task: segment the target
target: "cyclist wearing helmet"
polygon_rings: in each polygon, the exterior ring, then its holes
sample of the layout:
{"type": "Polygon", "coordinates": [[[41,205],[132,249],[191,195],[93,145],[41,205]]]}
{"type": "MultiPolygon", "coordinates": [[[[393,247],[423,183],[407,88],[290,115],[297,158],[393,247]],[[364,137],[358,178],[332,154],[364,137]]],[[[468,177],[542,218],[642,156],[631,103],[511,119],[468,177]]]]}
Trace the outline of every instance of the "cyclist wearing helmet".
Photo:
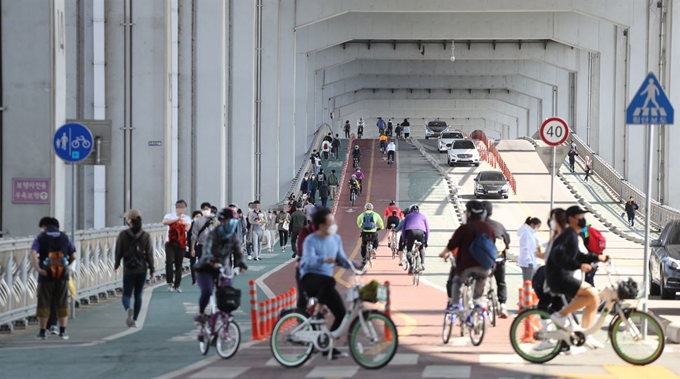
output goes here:
{"type": "MultiPolygon", "coordinates": [[[[406,240],[406,250],[412,252],[415,240],[423,244],[420,249],[421,267],[419,268],[421,271],[425,270],[424,262],[425,254],[425,249],[427,245],[429,234],[429,223],[425,215],[421,214],[419,211],[419,205],[414,204],[409,207],[410,212],[404,219],[402,223],[402,235],[404,235],[406,240]]],[[[409,258],[409,269],[408,274],[412,275],[413,262],[409,258]]],[[[400,251],[403,251],[403,245],[400,246],[400,251]]]]}
{"type": "Polygon", "coordinates": [[[360,118],[357,123],[357,134],[360,140],[363,135],[364,126],[364,122],[363,118],[360,118]]]}
{"type": "Polygon", "coordinates": [[[392,200],[386,208],[384,212],[384,215],[386,218],[391,216],[394,211],[396,211],[397,215],[400,219],[404,217],[404,215],[401,210],[396,204],[394,200],[392,200]]]}
{"type": "Polygon", "coordinates": [[[247,270],[247,266],[243,263],[240,239],[237,232],[238,229],[239,219],[235,208],[224,208],[216,215],[220,225],[215,228],[211,231],[203,248],[203,255],[196,265],[197,279],[197,283],[201,292],[199,299],[199,313],[194,318],[195,321],[201,323],[205,322],[205,318],[204,311],[213,292],[214,286],[219,274],[220,267],[231,267],[231,259],[235,262],[234,266],[240,268],[243,273],[247,270]]]}
{"type": "Polygon", "coordinates": [[[500,318],[507,318],[508,316],[506,305],[507,297],[507,286],[505,280],[505,263],[507,258],[506,254],[510,242],[510,238],[509,234],[503,225],[499,222],[490,218],[493,213],[493,206],[491,202],[487,201],[483,201],[482,204],[484,205],[486,212],[486,223],[491,226],[496,237],[496,246],[498,250],[498,258],[497,258],[493,273],[498,289],[498,298],[500,305],[500,318]]]}
{"type": "Polygon", "coordinates": [[[356,191],[357,194],[357,196],[361,189],[361,184],[358,179],[357,181],[356,175],[352,175],[351,178],[348,183],[348,188],[349,186],[350,191],[356,191]]]}
{"type": "Polygon", "coordinates": [[[361,158],[361,151],[358,145],[355,145],[354,149],[352,152],[352,156],[354,161],[353,164],[353,168],[355,168],[359,167],[360,162],[361,158]]]}
{"type": "Polygon", "coordinates": [[[366,261],[366,245],[369,241],[373,241],[373,246],[376,251],[379,243],[378,235],[378,231],[384,228],[383,220],[379,214],[373,211],[373,206],[370,202],[365,205],[365,211],[357,217],[357,225],[361,232],[362,243],[361,248],[361,253],[364,264],[366,261]]]}
{"type": "Polygon", "coordinates": [[[388,141],[388,137],[384,134],[381,133],[380,137],[379,138],[380,145],[380,149],[383,154],[386,154],[386,150],[388,141]]]}
{"type": "MultiPolygon", "coordinates": [[[[486,278],[490,275],[491,270],[484,269],[474,258],[470,252],[470,246],[479,233],[485,233],[493,240],[495,240],[495,235],[493,229],[483,220],[484,206],[480,201],[472,200],[466,203],[466,214],[467,222],[457,229],[440,255],[443,259],[450,252],[458,247],[458,252],[455,258],[455,268],[449,278],[447,285],[447,291],[449,295],[449,301],[447,307],[447,312],[457,312],[460,298],[461,288],[470,276],[475,275],[486,278]]],[[[473,291],[473,300],[476,306],[482,307],[482,298],[486,280],[476,280],[473,291]]]]}
{"type": "Polygon", "coordinates": [[[357,167],[354,174],[360,185],[359,194],[361,194],[363,189],[363,181],[365,177],[363,172],[361,171],[360,167],[357,167]]]}

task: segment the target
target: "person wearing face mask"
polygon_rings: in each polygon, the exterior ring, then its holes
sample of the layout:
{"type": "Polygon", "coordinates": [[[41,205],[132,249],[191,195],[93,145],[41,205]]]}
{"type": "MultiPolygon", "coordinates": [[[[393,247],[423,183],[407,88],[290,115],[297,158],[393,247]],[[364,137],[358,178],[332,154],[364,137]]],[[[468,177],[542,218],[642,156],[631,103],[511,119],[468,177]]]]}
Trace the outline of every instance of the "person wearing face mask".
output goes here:
{"type": "Polygon", "coordinates": [[[154,277],[154,251],[150,235],[146,232],[142,230],[142,221],[141,212],[136,209],[131,209],[126,216],[126,223],[131,227],[121,232],[117,238],[115,254],[115,262],[114,269],[118,270],[122,259],[123,263],[123,290],[122,303],[125,309],[126,319],[126,323],[128,327],[138,327],[137,320],[142,304],[142,295],[147,276],[147,269],[149,272],[149,280],[152,281],[154,277]],[[134,292],[134,308],[131,308],[130,301],[134,292]]]}
{"type": "MultiPolygon", "coordinates": [[[[344,252],[341,237],[337,233],[338,227],[331,212],[328,208],[318,208],[312,219],[312,223],[316,229],[316,232],[306,237],[303,243],[303,254],[299,263],[299,270],[302,286],[307,296],[315,297],[329,308],[335,318],[330,330],[335,331],[341,325],[346,310],[342,298],[335,287],[336,282],[333,276],[335,266],[339,265],[347,269],[351,268],[344,252]]],[[[340,356],[340,352],[334,349],[332,353],[333,358],[340,356]]]]}
{"type": "MultiPolygon", "coordinates": [[[[190,247],[190,258],[194,263],[201,258],[203,247],[205,244],[208,236],[212,230],[216,227],[218,223],[212,210],[211,204],[205,201],[201,206],[202,217],[195,218],[190,229],[191,240],[190,247]]],[[[192,265],[192,285],[196,285],[195,273],[193,269],[193,263],[192,265]]]]}
{"type": "Polygon", "coordinates": [[[234,263],[234,267],[239,267],[241,272],[245,272],[248,268],[243,261],[243,256],[241,248],[241,243],[238,234],[238,226],[239,222],[236,209],[232,208],[224,208],[218,212],[217,218],[219,225],[210,233],[204,246],[203,255],[197,264],[197,280],[201,293],[199,299],[199,306],[198,313],[193,320],[199,323],[204,323],[206,319],[204,312],[208,304],[220,272],[221,267],[231,268],[232,259],[234,263]]]}
{"type": "Polygon", "coordinates": [[[523,281],[532,280],[536,266],[536,257],[540,252],[535,234],[542,222],[537,218],[533,217],[528,217],[523,225],[518,229],[517,234],[519,238],[519,252],[518,263],[522,271],[523,281]]]}
{"type": "MultiPolygon", "coordinates": [[[[567,315],[585,307],[582,318],[582,328],[587,329],[591,326],[594,320],[599,302],[599,297],[595,288],[588,283],[575,279],[572,272],[579,269],[586,273],[592,270],[591,262],[605,262],[610,258],[606,255],[599,255],[591,253],[582,253],[579,248],[579,233],[586,225],[585,214],[589,212],[580,206],[576,205],[568,208],[565,212],[568,226],[557,236],[552,244],[546,265],[546,272],[547,284],[553,293],[560,293],[573,300],[558,312],[551,313],[551,319],[559,328],[566,328],[568,323],[567,315]]],[[[586,346],[592,348],[600,348],[604,346],[592,336],[586,336],[586,346]]]]}
{"type": "Polygon", "coordinates": [[[191,248],[195,241],[193,241],[193,232],[197,221],[203,217],[203,211],[197,210],[192,212],[191,218],[192,220],[191,226],[187,233],[187,247],[188,249],[184,257],[190,260],[190,269],[192,280],[192,285],[196,285],[195,276],[195,264],[197,260],[195,253],[192,257],[191,248]]]}

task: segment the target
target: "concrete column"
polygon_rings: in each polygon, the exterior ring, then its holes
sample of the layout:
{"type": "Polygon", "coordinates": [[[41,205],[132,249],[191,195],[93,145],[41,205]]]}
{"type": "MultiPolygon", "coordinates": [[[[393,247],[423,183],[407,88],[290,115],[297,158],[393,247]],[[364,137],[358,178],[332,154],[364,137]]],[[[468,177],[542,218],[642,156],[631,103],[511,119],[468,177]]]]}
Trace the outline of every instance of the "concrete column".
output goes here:
{"type": "MultiPolygon", "coordinates": [[[[593,124],[591,130],[591,147],[604,159],[611,164],[614,162],[614,140],[616,134],[614,130],[617,126],[614,122],[614,115],[616,111],[615,81],[616,77],[616,26],[601,26],[599,35],[601,50],[598,56],[598,65],[593,61],[594,72],[598,72],[599,86],[593,86],[599,89],[599,106],[595,107],[593,102],[593,111],[598,111],[597,119],[593,118],[593,124]]],[[[595,98],[595,92],[592,97],[595,98]]],[[[594,112],[593,117],[597,114],[594,112]]],[[[597,79],[594,75],[593,79],[597,79]]]]}
{"type": "Polygon", "coordinates": [[[307,114],[308,110],[307,106],[308,92],[307,87],[308,83],[307,60],[306,53],[300,52],[301,48],[301,41],[297,38],[297,50],[295,62],[295,106],[294,110],[295,114],[295,143],[294,147],[295,161],[295,167],[299,167],[306,158],[305,154],[309,146],[308,142],[307,119],[307,114]]]}
{"type": "Polygon", "coordinates": [[[58,218],[66,230],[69,226],[65,221],[65,210],[70,193],[66,186],[70,179],[61,160],[56,157],[52,148],[53,133],[66,121],[66,56],[65,5],[64,0],[55,0],[48,3],[38,0],[3,1],[0,15],[3,40],[0,48],[2,52],[2,113],[2,179],[2,230],[9,232],[8,237],[15,237],[36,233],[39,218],[49,213],[58,218]],[[50,204],[12,204],[12,178],[51,178],[51,193],[50,204]]]}
{"type": "MultiPolygon", "coordinates": [[[[281,199],[280,192],[279,172],[280,166],[279,161],[281,152],[289,149],[283,149],[279,142],[280,135],[287,132],[286,128],[291,126],[279,125],[279,102],[277,98],[279,91],[279,65],[278,61],[279,55],[279,0],[263,0],[262,27],[263,34],[262,41],[262,91],[261,95],[262,99],[262,149],[261,200],[263,208],[275,204],[281,199]]],[[[290,34],[291,30],[284,31],[290,34]]]]}
{"type": "Polygon", "coordinates": [[[297,170],[296,159],[297,154],[296,150],[295,106],[295,36],[294,32],[295,24],[295,2],[281,1],[279,5],[278,60],[278,73],[277,77],[278,85],[278,106],[279,116],[278,120],[279,172],[279,191],[278,198],[284,196],[297,170]]]}
{"type": "MultiPolygon", "coordinates": [[[[668,82],[668,90],[669,99],[675,108],[675,115],[678,115],[678,120],[674,126],[669,126],[666,128],[667,132],[668,157],[665,167],[665,174],[667,186],[667,195],[680,193],[680,178],[676,173],[680,172],[680,150],[671,141],[676,141],[680,140],[680,131],[677,126],[680,122],[680,68],[676,62],[680,62],[680,7],[676,3],[668,1],[668,14],[667,19],[669,24],[668,31],[667,40],[670,44],[670,48],[667,52],[668,82]]],[[[676,209],[680,209],[680,197],[676,196],[666,196],[666,203],[670,206],[676,209]]]]}
{"type": "Polygon", "coordinates": [[[231,87],[229,133],[228,137],[229,187],[228,197],[231,201],[241,205],[253,200],[255,195],[255,120],[254,116],[255,90],[254,86],[255,82],[255,1],[231,1],[231,27],[230,31],[231,43],[230,83],[231,87]]]}
{"type": "Polygon", "coordinates": [[[614,39],[615,43],[614,62],[614,67],[613,71],[614,79],[612,91],[613,99],[613,121],[612,125],[613,133],[613,137],[610,143],[613,147],[613,154],[611,164],[618,172],[623,172],[624,166],[625,151],[624,146],[625,141],[624,137],[626,121],[625,116],[625,111],[627,107],[625,92],[626,72],[626,58],[627,48],[625,43],[626,38],[623,34],[623,28],[619,27],[615,27],[615,35],[614,39]]]}
{"type": "Polygon", "coordinates": [[[195,196],[194,209],[204,200],[222,207],[228,204],[227,193],[226,158],[226,138],[225,115],[227,82],[226,73],[227,25],[226,10],[227,4],[222,0],[203,0],[195,2],[195,20],[201,20],[195,24],[195,47],[194,68],[195,72],[194,93],[194,109],[193,122],[194,140],[193,148],[195,162],[192,175],[187,177],[192,181],[192,192],[195,196]]]}
{"type": "Polygon", "coordinates": [[[189,1],[178,1],[178,24],[179,28],[178,35],[178,100],[178,176],[182,178],[178,183],[178,193],[192,204],[200,204],[200,200],[196,198],[196,194],[193,190],[195,184],[194,169],[195,164],[194,151],[194,127],[195,103],[194,98],[196,94],[194,85],[195,77],[194,56],[195,43],[196,15],[193,10],[198,1],[193,0],[189,1]]]}

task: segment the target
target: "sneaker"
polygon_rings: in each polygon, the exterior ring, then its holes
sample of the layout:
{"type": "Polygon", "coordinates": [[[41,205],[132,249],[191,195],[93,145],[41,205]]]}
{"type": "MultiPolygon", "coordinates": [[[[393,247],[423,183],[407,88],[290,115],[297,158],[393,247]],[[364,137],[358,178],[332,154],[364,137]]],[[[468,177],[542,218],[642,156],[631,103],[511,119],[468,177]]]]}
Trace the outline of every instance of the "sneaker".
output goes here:
{"type": "Polygon", "coordinates": [[[134,328],[138,328],[139,326],[137,321],[135,321],[137,320],[133,321],[132,327],[134,328]]]}
{"type": "Polygon", "coordinates": [[[192,286],[196,285],[196,279],[192,279],[192,286]]]}
{"type": "Polygon", "coordinates": [[[175,290],[174,286],[171,284],[169,284],[168,287],[168,292],[174,292],[175,290]]]}
{"type": "Polygon", "coordinates": [[[40,333],[34,337],[38,340],[46,340],[48,339],[48,335],[45,333],[40,333]]]}
{"type": "Polygon", "coordinates": [[[569,321],[567,316],[564,316],[560,315],[557,311],[550,316],[550,318],[556,325],[558,327],[562,329],[567,329],[568,327],[569,321]]]}
{"type": "Polygon", "coordinates": [[[587,350],[585,346],[571,346],[563,353],[566,355],[575,355],[583,353],[585,353],[587,350]]]}
{"type": "Polygon", "coordinates": [[[252,260],[252,256],[250,255],[248,255],[247,260],[252,260]]]}
{"type": "MultiPolygon", "coordinates": [[[[335,359],[343,357],[347,357],[348,355],[334,348],[332,350],[332,359],[335,359]]],[[[323,357],[327,357],[329,353],[329,351],[327,351],[322,353],[323,357]]]]}
{"type": "Polygon", "coordinates": [[[413,274],[413,269],[414,268],[410,267],[408,269],[408,276],[412,276],[413,274]]]}
{"type": "Polygon", "coordinates": [[[399,266],[403,266],[403,262],[400,260],[398,263],[399,266]]]}
{"type": "Polygon", "coordinates": [[[295,259],[297,255],[296,253],[293,253],[291,257],[293,259],[295,259]]]}
{"type": "Polygon", "coordinates": [[[54,335],[58,335],[59,333],[59,327],[55,325],[56,326],[51,327],[50,329],[50,333],[54,335]]]}
{"type": "Polygon", "coordinates": [[[261,258],[259,257],[255,257],[254,260],[257,261],[261,261],[261,258]]]}
{"type": "Polygon", "coordinates": [[[539,344],[534,347],[533,350],[538,351],[542,351],[551,349],[555,347],[555,343],[554,340],[542,340],[539,344]]]}
{"type": "Polygon", "coordinates": [[[500,317],[501,319],[505,319],[508,318],[508,314],[507,309],[505,304],[501,304],[500,307],[500,317]]]}
{"type": "Polygon", "coordinates": [[[65,332],[59,334],[59,338],[63,340],[68,340],[70,338],[66,331],[63,331],[65,332]]]}
{"type": "Polygon", "coordinates": [[[459,309],[459,307],[452,304],[448,304],[445,310],[446,313],[458,313],[459,309]]]}
{"type": "Polygon", "coordinates": [[[604,344],[597,340],[591,335],[586,337],[585,346],[591,349],[600,349],[604,348],[604,344]]]}
{"type": "Polygon", "coordinates": [[[133,308],[128,308],[126,312],[127,316],[126,323],[128,327],[130,327],[132,326],[134,322],[133,318],[134,314],[134,312],[133,308]]]}
{"type": "Polygon", "coordinates": [[[175,290],[175,292],[180,293],[182,293],[182,291],[180,287],[176,287],[175,290]]]}

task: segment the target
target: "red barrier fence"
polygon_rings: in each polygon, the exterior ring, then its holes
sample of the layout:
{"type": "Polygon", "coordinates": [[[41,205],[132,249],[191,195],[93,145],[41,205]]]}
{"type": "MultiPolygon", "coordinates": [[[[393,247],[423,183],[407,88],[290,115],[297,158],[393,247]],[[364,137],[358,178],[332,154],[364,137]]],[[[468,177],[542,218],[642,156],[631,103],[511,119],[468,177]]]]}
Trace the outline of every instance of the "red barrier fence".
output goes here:
{"type": "Polygon", "coordinates": [[[278,320],[280,313],[285,310],[294,308],[297,301],[297,292],[296,288],[292,287],[285,293],[274,298],[266,300],[262,302],[257,303],[257,290],[255,281],[251,279],[250,283],[251,324],[252,333],[251,340],[264,340],[270,336],[274,326],[278,320]]]}
{"type": "Polygon", "coordinates": [[[488,162],[492,167],[500,169],[508,181],[509,184],[515,194],[517,194],[516,181],[512,173],[508,168],[494,144],[487,139],[485,135],[483,135],[481,140],[477,140],[477,146],[480,153],[480,157],[488,162]]]}

